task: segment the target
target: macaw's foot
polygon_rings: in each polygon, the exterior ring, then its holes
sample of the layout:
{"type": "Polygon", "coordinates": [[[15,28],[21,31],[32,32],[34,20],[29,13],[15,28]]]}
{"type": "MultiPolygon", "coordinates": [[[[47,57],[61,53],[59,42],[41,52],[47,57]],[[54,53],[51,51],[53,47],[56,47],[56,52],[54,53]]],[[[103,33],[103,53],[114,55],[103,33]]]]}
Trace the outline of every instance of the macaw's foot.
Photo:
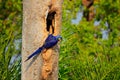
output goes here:
{"type": "Polygon", "coordinates": [[[48,50],[46,49],[44,49],[43,52],[44,53],[48,50]]]}

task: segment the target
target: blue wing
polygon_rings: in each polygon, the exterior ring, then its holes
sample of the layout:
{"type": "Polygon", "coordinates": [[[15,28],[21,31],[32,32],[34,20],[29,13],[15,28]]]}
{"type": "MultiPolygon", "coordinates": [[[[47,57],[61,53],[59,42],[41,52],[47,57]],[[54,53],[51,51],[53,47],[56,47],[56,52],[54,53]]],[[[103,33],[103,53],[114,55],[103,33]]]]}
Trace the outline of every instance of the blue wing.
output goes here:
{"type": "Polygon", "coordinates": [[[58,41],[56,37],[51,34],[50,34],[47,39],[46,39],[44,44],[43,47],[48,49],[49,48],[50,48],[56,45],[58,41]]]}
{"type": "Polygon", "coordinates": [[[34,56],[40,53],[41,53],[41,51],[45,48],[41,47],[38,49],[33,53],[29,56],[28,57],[25,61],[26,62],[27,61],[34,56]]]}
{"type": "Polygon", "coordinates": [[[46,42],[50,41],[51,40],[53,39],[51,38],[55,37],[51,34],[50,33],[45,41],[46,42]]]}

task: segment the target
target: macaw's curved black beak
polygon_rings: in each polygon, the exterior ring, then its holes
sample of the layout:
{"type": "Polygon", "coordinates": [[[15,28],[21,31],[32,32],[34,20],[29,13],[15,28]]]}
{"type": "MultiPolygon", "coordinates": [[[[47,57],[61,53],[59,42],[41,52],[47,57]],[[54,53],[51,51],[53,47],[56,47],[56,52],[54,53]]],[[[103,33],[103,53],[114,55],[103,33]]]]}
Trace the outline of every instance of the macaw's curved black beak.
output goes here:
{"type": "Polygon", "coordinates": [[[62,39],[61,35],[59,38],[60,42],[62,39]]]}
{"type": "Polygon", "coordinates": [[[62,38],[59,34],[58,36],[55,37],[60,41],[62,40],[62,38]]]}

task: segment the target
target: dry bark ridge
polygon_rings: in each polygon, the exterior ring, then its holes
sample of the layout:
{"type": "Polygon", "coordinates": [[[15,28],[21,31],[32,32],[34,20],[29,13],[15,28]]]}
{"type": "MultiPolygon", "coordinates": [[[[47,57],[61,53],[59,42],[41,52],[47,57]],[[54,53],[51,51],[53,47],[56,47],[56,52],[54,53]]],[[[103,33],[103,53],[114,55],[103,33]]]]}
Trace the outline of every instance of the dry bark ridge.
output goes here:
{"type": "Polygon", "coordinates": [[[87,21],[89,21],[93,20],[93,19],[95,15],[94,8],[93,3],[94,5],[94,0],[82,0],[82,2],[83,6],[87,9],[83,11],[85,12],[83,14],[87,21]]]}
{"type": "Polygon", "coordinates": [[[49,33],[56,35],[60,34],[61,26],[61,14],[62,0],[23,0],[23,19],[22,36],[22,76],[22,80],[57,80],[58,78],[58,68],[59,46],[57,45],[54,47],[50,49],[45,52],[41,52],[43,53],[26,62],[24,62],[25,60],[28,56],[42,45],[43,45],[44,42],[49,33]]]}

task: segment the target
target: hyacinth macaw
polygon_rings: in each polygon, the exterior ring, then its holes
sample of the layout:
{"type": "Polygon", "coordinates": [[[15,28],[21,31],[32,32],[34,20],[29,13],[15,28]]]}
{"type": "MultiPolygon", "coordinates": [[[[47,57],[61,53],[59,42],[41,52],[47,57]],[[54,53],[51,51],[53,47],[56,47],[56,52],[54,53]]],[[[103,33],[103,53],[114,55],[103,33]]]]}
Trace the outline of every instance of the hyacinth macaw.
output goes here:
{"type": "Polygon", "coordinates": [[[34,56],[40,53],[41,53],[41,51],[45,50],[43,49],[48,49],[54,46],[58,43],[58,41],[62,39],[62,38],[60,35],[56,36],[51,35],[53,34],[49,34],[44,43],[41,47],[40,47],[34,52],[29,56],[28,57],[25,61],[26,62],[27,61],[34,56]]]}

